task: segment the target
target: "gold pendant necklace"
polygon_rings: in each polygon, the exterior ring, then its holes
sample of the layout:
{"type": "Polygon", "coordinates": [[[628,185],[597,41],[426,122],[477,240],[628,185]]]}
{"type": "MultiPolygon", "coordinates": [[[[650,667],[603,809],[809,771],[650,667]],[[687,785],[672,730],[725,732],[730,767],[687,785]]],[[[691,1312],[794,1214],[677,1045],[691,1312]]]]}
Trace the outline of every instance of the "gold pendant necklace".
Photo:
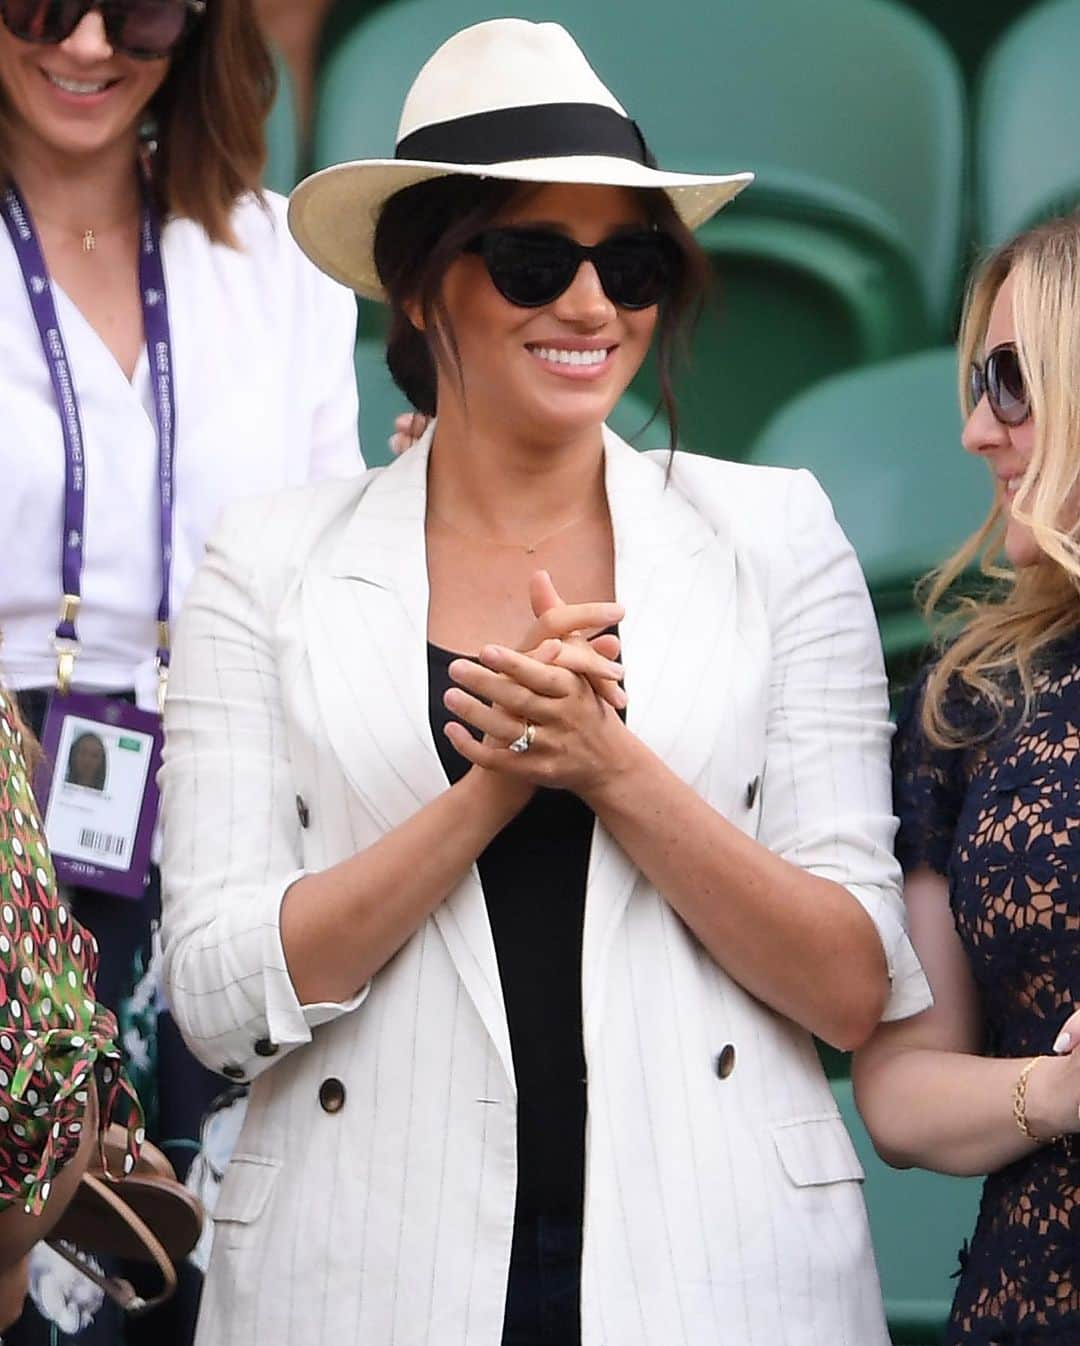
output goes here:
{"type": "Polygon", "coordinates": [[[527,555],[534,555],[542,545],[587,519],[594,511],[590,510],[570,520],[551,532],[530,543],[524,542],[507,541],[470,533],[454,525],[437,511],[429,507],[429,513],[446,528],[459,536],[488,545],[522,551],[527,555]]]}
{"type": "Polygon", "coordinates": [[[97,246],[95,234],[93,229],[88,229],[83,233],[82,240],[82,251],[85,253],[91,253],[95,251],[97,246]]]}

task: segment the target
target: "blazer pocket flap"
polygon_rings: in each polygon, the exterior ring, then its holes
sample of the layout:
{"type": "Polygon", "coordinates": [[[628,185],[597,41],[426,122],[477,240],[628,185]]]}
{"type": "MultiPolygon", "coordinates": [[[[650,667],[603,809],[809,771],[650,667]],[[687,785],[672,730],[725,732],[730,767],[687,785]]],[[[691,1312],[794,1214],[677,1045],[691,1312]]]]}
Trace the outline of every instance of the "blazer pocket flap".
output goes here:
{"type": "Polygon", "coordinates": [[[772,1123],[772,1134],[783,1166],[794,1185],[801,1187],[826,1184],[848,1180],[864,1180],[864,1171],[840,1114],[836,1113],[772,1123]]]}
{"type": "Polygon", "coordinates": [[[266,1207],[281,1167],[279,1160],[243,1155],[233,1157],[228,1167],[212,1213],[215,1222],[225,1221],[246,1224],[255,1221],[266,1207]]]}

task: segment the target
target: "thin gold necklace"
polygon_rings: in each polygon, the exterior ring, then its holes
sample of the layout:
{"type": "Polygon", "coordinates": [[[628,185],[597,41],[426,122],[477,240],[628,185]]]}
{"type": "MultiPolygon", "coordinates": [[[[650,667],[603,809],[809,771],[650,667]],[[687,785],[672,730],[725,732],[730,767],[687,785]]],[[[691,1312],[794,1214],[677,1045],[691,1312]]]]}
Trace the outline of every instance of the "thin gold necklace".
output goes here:
{"type": "Polygon", "coordinates": [[[450,531],[469,540],[507,549],[520,550],[531,556],[545,543],[587,519],[594,510],[590,509],[530,543],[501,540],[465,531],[452,523],[438,511],[429,505],[429,513],[450,531]]]}
{"type": "Polygon", "coordinates": [[[123,217],[97,229],[92,228],[80,229],[61,223],[38,211],[33,211],[34,218],[71,237],[79,236],[81,240],[81,248],[84,254],[96,252],[98,236],[109,234],[130,224],[135,216],[129,211],[123,217]]]}

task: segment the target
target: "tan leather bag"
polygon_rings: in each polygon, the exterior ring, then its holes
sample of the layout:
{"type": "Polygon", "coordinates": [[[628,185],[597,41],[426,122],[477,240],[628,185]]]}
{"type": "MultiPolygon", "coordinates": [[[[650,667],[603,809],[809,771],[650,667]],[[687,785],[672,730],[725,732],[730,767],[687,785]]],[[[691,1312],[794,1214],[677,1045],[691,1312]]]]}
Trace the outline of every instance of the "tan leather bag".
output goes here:
{"type": "Polygon", "coordinates": [[[169,1299],[177,1286],[176,1266],[194,1249],[202,1231],[205,1213],[198,1199],[177,1179],[169,1159],[153,1144],[145,1141],[133,1173],[121,1177],[127,1141],[123,1128],[111,1125],[104,1136],[104,1167],[99,1157],[84,1174],[74,1197],[48,1239],[51,1246],[130,1314],[144,1313],[169,1299]],[[163,1283],[161,1291],[151,1299],[143,1299],[125,1278],[102,1275],[84,1258],[87,1253],[157,1264],[163,1283]]]}

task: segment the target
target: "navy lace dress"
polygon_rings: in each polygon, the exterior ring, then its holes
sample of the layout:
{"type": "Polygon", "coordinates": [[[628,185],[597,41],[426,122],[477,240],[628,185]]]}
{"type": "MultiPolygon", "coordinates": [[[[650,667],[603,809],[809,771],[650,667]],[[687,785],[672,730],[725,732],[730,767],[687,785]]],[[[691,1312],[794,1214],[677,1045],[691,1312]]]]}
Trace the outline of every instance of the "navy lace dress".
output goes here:
{"type": "MultiPolygon", "coordinates": [[[[1054,645],[1039,663],[1035,715],[1021,725],[1016,694],[1004,725],[981,744],[951,752],[929,745],[920,730],[921,684],[907,700],[894,745],[896,808],[900,821],[897,853],[906,872],[925,864],[947,878],[953,915],[978,987],[988,1056],[1024,1058],[1049,1052],[1062,1024],[1080,1002],[1080,635],[1054,645]]],[[[1080,1135],[1042,1148],[986,1178],[975,1232],[961,1254],[958,1284],[946,1339],[949,1346],[1076,1346],[1080,1341],[1080,1135]]],[[[954,693],[946,705],[951,722],[985,732],[990,724],[986,710],[954,693]]]]}

